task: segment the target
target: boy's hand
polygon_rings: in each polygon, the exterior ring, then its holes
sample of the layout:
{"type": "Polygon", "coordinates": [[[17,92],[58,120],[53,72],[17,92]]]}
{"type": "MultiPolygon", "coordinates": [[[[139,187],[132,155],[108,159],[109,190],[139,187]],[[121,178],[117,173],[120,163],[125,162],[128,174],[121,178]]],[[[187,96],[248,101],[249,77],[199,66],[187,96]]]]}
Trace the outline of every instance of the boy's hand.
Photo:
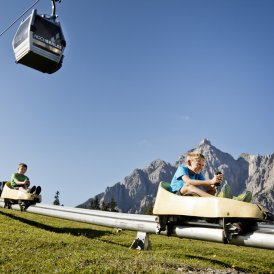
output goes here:
{"type": "Polygon", "coordinates": [[[24,185],[29,186],[30,185],[30,181],[29,180],[25,180],[24,183],[24,185]]]}
{"type": "Polygon", "coordinates": [[[213,195],[215,195],[216,191],[216,186],[214,185],[209,185],[211,186],[207,187],[207,193],[213,195]]]}
{"type": "Polygon", "coordinates": [[[219,186],[223,179],[223,174],[220,172],[216,172],[214,175],[213,179],[212,180],[212,184],[216,185],[214,186],[219,186]]]}

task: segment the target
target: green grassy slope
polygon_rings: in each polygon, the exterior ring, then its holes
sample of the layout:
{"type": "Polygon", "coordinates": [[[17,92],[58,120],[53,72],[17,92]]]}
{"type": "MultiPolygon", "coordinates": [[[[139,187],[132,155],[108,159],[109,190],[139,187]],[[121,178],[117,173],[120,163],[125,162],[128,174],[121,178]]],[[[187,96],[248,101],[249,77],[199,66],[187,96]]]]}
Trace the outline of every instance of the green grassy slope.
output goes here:
{"type": "Polygon", "coordinates": [[[97,226],[54,218],[39,215],[0,208],[0,234],[1,244],[0,273],[132,273],[232,273],[271,273],[274,269],[274,251],[259,249],[226,245],[222,244],[154,235],[150,235],[152,246],[152,251],[141,251],[128,249],[136,235],[136,232],[126,231],[117,234],[114,229],[97,226]]]}

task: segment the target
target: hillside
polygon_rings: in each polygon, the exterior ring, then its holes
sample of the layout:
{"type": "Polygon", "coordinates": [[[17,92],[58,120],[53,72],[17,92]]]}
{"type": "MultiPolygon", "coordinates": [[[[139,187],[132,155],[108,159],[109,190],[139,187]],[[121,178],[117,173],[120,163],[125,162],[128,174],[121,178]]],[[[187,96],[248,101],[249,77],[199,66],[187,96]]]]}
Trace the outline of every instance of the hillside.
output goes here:
{"type": "Polygon", "coordinates": [[[22,274],[37,273],[157,273],[182,273],[219,274],[232,273],[236,274],[245,273],[270,273],[274,268],[274,251],[261,249],[234,246],[208,242],[155,235],[150,235],[153,250],[140,252],[129,248],[137,233],[125,230],[118,234],[114,229],[39,215],[30,213],[0,208],[0,232],[1,238],[0,273],[18,273],[22,274]]]}
{"type": "MultiPolygon", "coordinates": [[[[274,154],[264,156],[258,155],[256,156],[245,153],[241,154],[239,158],[235,160],[229,153],[223,152],[211,144],[209,140],[205,139],[195,148],[189,151],[196,150],[204,154],[206,161],[204,172],[206,178],[211,178],[216,170],[221,171],[224,175],[225,180],[229,183],[235,196],[247,189],[251,191],[253,195],[253,202],[261,204],[274,213],[274,154]]],[[[116,201],[118,209],[123,212],[134,213],[142,213],[145,209],[153,204],[156,196],[158,185],[160,181],[171,181],[173,175],[179,163],[185,163],[185,152],[173,165],[162,160],[154,160],[147,166],[142,169],[135,169],[132,173],[125,177],[123,181],[106,188],[105,192],[96,195],[100,202],[104,202],[109,203],[112,197],[116,201]]],[[[95,197],[92,197],[85,202],[76,207],[89,208],[91,201],[95,197]]]]}

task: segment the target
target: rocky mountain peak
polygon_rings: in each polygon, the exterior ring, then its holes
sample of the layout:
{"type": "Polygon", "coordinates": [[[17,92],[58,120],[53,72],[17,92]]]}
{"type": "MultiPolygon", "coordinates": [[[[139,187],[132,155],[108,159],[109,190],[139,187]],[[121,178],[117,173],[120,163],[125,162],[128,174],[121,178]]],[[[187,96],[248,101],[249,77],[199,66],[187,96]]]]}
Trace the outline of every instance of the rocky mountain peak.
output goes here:
{"type": "Polygon", "coordinates": [[[211,146],[211,142],[207,139],[206,138],[202,140],[198,146],[198,147],[203,146],[211,146]]]}

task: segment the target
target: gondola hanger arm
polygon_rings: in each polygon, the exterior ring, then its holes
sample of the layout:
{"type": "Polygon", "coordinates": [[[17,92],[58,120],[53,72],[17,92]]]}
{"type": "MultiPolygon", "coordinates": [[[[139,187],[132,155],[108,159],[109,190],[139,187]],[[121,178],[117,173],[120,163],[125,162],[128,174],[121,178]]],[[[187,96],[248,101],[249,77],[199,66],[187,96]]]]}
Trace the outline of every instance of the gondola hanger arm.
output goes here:
{"type": "Polygon", "coordinates": [[[51,0],[52,4],[52,15],[50,15],[54,18],[56,18],[56,7],[55,2],[57,2],[61,3],[61,0],[51,0]]]}

